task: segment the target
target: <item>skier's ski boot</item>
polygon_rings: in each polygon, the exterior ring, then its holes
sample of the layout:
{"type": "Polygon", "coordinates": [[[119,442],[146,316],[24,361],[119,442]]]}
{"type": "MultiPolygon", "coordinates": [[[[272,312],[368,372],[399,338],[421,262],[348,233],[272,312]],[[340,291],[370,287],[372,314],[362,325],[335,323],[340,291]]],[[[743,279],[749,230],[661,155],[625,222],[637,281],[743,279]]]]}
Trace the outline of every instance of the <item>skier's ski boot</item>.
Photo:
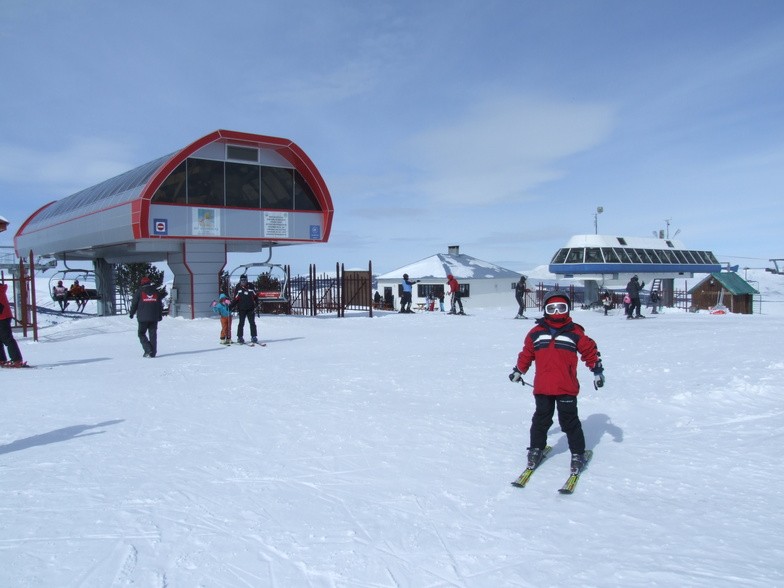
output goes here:
{"type": "Polygon", "coordinates": [[[27,362],[20,360],[14,360],[16,361],[11,360],[13,361],[8,361],[3,364],[3,367],[10,368],[22,368],[27,367],[27,362]]]}
{"type": "Polygon", "coordinates": [[[579,474],[585,466],[586,462],[585,453],[576,453],[571,455],[570,469],[572,474],[579,474]]]}
{"type": "Polygon", "coordinates": [[[245,342],[243,337],[237,337],[236,342],[239,344],[244,344],[245,342]]]}
{"type": "Polygon", "coordinates": [[[251,339],[251,342],[255,344],[259,342],[258,341],[257,337],[253,336],[251,339]]]}
{"type": "Polygon", "coordinates": [[[537,467],[543,458],[543,449],[537,448],[529,448],[527,456],[527,466],[529,469],[533,469],[537,467]]]}

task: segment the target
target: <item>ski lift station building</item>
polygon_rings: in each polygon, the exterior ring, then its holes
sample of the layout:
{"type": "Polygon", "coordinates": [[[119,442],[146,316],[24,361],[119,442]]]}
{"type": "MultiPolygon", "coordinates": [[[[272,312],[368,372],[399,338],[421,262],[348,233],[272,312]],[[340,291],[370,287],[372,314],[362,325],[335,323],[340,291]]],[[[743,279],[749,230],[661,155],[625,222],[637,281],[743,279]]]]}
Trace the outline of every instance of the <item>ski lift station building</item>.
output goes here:
{"type": "Polygon", "coordinates": [[[38,209],[19,227],[14,242],[17,256],[50,255],[62,260],[92,260],[99,296],[99,315],[114,314],[114,264],[165,261],[174,275],[171,297],[170,315],[191,318],[210,315],[209,303],[216,297],[219,273],[225,268],[228,252],[252,253],[287,245],[328,242],[333,216],[333,204],[325,182],[310,158],[291,140],[219,129],[176,151],[38,209]]]}
{"type": "Polygon", "coordinates": [[[584,281],[586,302],[598,301],[600,288],[623,287],[633,275],[638,275],[642,281],[659,280],[666,304],[672,297],[675,278],[693,278],[695,274],[719,272],[722,266],[711,251],[686,248],[682,241],[666,238],[646,238],[588,234],[572,236],[565,246],[556,251],[549,265],[549,271],[562,279],[584,281]]]}

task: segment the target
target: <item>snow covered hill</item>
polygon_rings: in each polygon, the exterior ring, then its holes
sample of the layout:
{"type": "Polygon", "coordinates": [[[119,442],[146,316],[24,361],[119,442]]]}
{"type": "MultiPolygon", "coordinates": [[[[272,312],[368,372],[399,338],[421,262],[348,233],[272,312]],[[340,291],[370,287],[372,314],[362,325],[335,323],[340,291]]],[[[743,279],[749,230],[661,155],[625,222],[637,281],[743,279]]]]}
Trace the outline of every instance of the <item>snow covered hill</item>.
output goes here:
{"type": "Polygon", "coordinates": [[[781,444],[784,367],[778,334],[784,329],[783,276],[760,276],[768,300],[762,314],[749,316],[670,312],[638,322],[585,310],[572,315],[599,344],[606,368],[607,386],[594,391],[591,374],[581,365],[580,411],[593,460],[572,497],[556,493],[568,472],[568,451],[557,423],[549,436],[555,451],[524,490],[508,484],[522,469],[533,402],[531,391],[506,379],[531,321],[514,320],[514,299],[505,308],[473,308],[467,299],[467,318],[434,313],[338,318],[261,317],[258,326],[266,347],[219,346],[217,320],[165,319],[160,327],[159,357],[145,360],[128,317],[65,317],[50,313],[37,343],[19,340],[25,357],[37,370],[0,370],[0,405],[4,417],[0,437],[0,586],[416,587],[671,586],[767,587],[784,585],[781,444]]]}

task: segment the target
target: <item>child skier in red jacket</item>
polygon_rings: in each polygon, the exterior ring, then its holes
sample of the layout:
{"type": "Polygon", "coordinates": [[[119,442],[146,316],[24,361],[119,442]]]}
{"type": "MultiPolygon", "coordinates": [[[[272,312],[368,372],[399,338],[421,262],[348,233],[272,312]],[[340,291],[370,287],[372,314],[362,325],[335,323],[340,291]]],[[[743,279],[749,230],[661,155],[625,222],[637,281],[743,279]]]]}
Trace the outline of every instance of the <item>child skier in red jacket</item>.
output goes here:
{"type": "Polygon", "coordinates": [[[528,468],[535,468],[542,459],[554,413],[557,407],[559,424],[566,435],[572,457],[570,466],[573,473],[579,472],[585,464],[585,440],[577,408],[577,396],[579,392],[579,383],[577,377],[577,355],[594,374],[594,388],[602,387],[605,381],[600,355],[595,341],[586,335],[582,326],[573,322],[569,314],[570,300],[567,293],[556,290],[547,294],[543,300],[544,315],[525,337],[523,349],[519,354],[516,365],[508,378],[513,382],[523,382],[522,377],[536,361],[536,371],[533,385],[536,407],[532,420],[528,453],[528,468]]]}

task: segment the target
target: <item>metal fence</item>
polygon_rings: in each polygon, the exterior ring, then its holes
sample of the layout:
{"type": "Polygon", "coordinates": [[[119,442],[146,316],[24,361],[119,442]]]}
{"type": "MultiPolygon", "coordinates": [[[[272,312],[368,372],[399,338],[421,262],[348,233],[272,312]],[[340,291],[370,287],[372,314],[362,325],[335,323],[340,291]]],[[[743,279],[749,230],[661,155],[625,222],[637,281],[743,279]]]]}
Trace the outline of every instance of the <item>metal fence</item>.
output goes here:
{"type": "MultiPolygon", "coordinates": [[[[315,316],[319,314],[333,313],[342,318],[347,310],[355,310],[367,312],[369,316],[373,316],[372,291],[372,266],[369,262],[368,270],[346,270],[342,264],[336,264],[335,273],[319,273],[313,263],[309,267],[308,275],[288,277],[288,296],[286,304],[278,307],[278,312],[296,315],[315,316]]],[[[262,303],[263,312],[267,312],[273,306],[262,303]]]]}

